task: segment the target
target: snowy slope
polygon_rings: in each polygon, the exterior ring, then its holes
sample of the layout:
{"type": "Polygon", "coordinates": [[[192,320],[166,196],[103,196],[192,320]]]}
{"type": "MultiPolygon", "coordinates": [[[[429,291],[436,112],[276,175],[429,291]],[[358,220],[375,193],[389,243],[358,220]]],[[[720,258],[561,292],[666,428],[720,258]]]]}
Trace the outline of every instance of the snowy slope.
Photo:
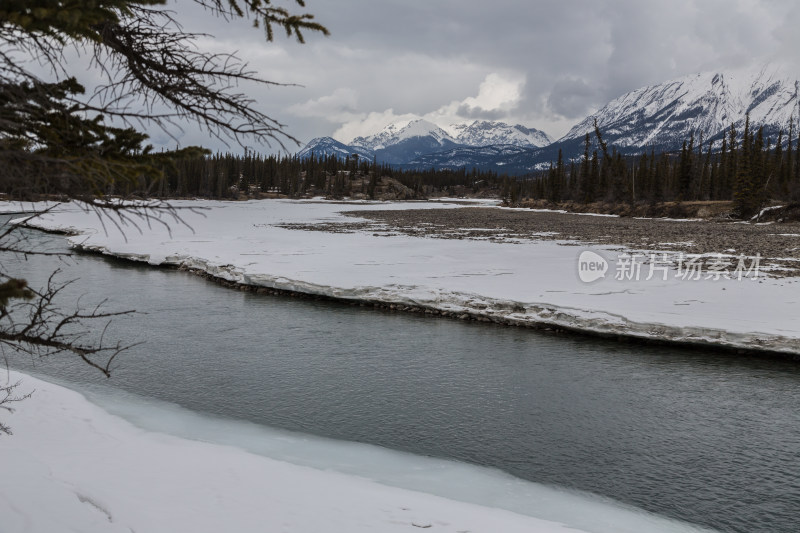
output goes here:
{"type": "Polygon", "coordinates": [[[639,149],[655,146],[657,150],[679,148],[683,140],[687,140],[692,132],[706,140],[719,138],[733,123],[741,135],[747,112],[754,127],[765,126],[765,134],[775,139],[780,128],[788,129],[790,117],[798,118],[798,93],[800,86],[798,74],[784,67],[769,65],[756,69],[745,69],[694,74],[660,84],[632,91],[614,100],[573,127],[560,141],[579,140],[587,133],[593,133],[593,124],[596,119],[602,132],[610,142],[620,148],[634,148],[639,149]]]}
{"type": "Polygon", "coordinates": [[[354,146],[373,151],[377,160],[391,164],[401,164],[421,155],[448,149],[457,145],[456,141],[440,127],[422,118],[410,121],[391,124],[378,133],[368,137],[359,137],[350,142],[354,146]]]}
{"type": "Polygon", "coordinates": [[[318,155],[334,155],[340,157],[356,153],[363,158],[371,160],[374,156],[378,161],[391,164],[401,164],[421,155],[435,152],[455,147],[456,143],[452,137],[442,129],[430,122],[421,119],[391,124],[378,133],[368,137],[357,137],[348,146],[329,137],[317,138],[312,141],[298,153],[298,157],[308,157],[312,152],[318,155]]]}
{"type": "MultiPolygon", "coordinates": [[[[511,148],[514,155],[524,150],[536,149],[551,144],[552,140],[545,132],[519,125],[512,126],[502,122],[476,121],[466,124],[455,124],[443,128],[423,118],[392,123],[374,135],[358,137],[346,145],[329,137],[315,138],[298,153],[299,158],[308,157],[312,152],[317,155],[335,155],[341,157],[355,153],[366,159],[375,158],[381,162],[397,165],[410,165],[415,168],[425,159],[428,168],[476,167],[498,169],[507,163],[503,162],[504,152],[511,148]],[[440,161],[438,154],[460,150],[456,156],[447,155],[440,161]],[[494,147],[494,156],[489,162],[486,147],[494,147]],[[454,157],[458,159],[459,164],[453,164],[454,157]]],[[[530,170],[528,164],[523,170],[508,170],[512,173],[523,173],[530,170]]],[[[507,169],[516,169],[519,165],[512,163],[507,169]]]]}
{"type": "Polygon", "coordinates": [[[449,128],[454,134],[456,141],[461,144],[473,147],[481,147],[495,145],[511,145],[529,148],[538,148],[546,146],[552,143],[553,139],[543,131],[519,125],[509,125],[503,122],[477,121],[467,124],[454,124],[449,128]]]}
{"type": "MultiPolygon", "coordinates": [[[[581,533],[562,524],[491,507],[461,502],[419,492],[382,485],[366,478],[302,466],[249,453],[239,448],[143,430],[87,401],[82,395],[68,389],[12,371],[0,383],[23,381],[19,393],[35,392],[32,397],[15,405],[14,413],[3,411],[3,421],[13,427],[14,436],[0,438],[0,455],[3,466],[0,495],[0,529],[5,533],[41,533],[64,532],[98,533],[133,532],[149,533],[288,532],[294,533],[409,532],[419,528],[442,532],[581,533]]],[[[616,507],[542,489],[542,495],[597,513],[598,523],[613,515],[620,523],[621,531],[632,533],[638,528],[654,526],[658,532],[691,532],[699,529],[616,507]]],[[[177,426],[214,425],[214,421],[184,415],[177,426]]],[[[155,405],[142,418],[165,417],[155,405]]],[[[287,437],[256,434],[259,439],[279,441],[287,437]]],[[[523,486],[509,478],[501,481],[524,490],[523,486]]],[[[602,526],[590,531],[610,532],[602,526]]],[[[351,449],[351,461],[360,454],[351,449]]]]}
{"type": "Polygon", "coordinates": [[[416,119],[416,120],[397,122],[389,125],[379,132],[373,135],[365,137],[357,137],[348,144],[356,146],[360,146],[373,151],[384,149],[389,147],[414,138],[424,137],[428,137],[441,145],[457,142],[447,132],[438,126],[430,122],[423,119],[416,119]]]}
{"type": "Polygon", "coordinates": [[[373,156],[372,152],[357,146],[348,146],[330,137],[316,138],[309,142],[297,155],[300,159],[310,157],[312,153],[317,157],[328,156],[336,156],[340,158],[345,158],[353,154],[357,154],[364,159],[371,160],[373,156]]]}
{"type": "Polygon", "coordinates": [[[384,149],[414,137],[430,137],[443,145],[448,142],[472,147],[481,147],[493,145],[513,145],[521,147],[536,148],[551,144],[553,140],[545,132],[520,125],[510,125],[503,122],[493,121],[482,121],[476,120],[470,123],[460,124],[453,124],[443,128],[423,119],[392,123],[377,134],[365,137],[358,137],[352,140],[350,144],[374,150],[384,149]]]}
{"type": "MultiPolygon", "coordinates": [[[[331,233],[281,228],[280,223],[354,221],[338,213],[345,210],[431,208],[451,207],[440,203],[341,204],[274,200],[245,202],[174,202],[178,206],[205,206],[210,209],[201,213],[187,212],[184,216],[190,227],[172,227],[172,235],[158,225],[141,234],[132,229],[125,235],[104,232],[96,216],[74,209],[46,215],[35,224],[48,229],[69,228],[82,234],[69,239],[74,246],[153,264],[183,265],[235,282],[348,299],[375,301],[423,307],[506,323],[550,325],[604,334],[777,351],[800,355],[800,324],[795,317],[800,296],[800,279],[682,281],[675,276],[647,281],[605,279],[592,284],[581,283],[576,272],[580,247],[538,241],[506,242],[422,238],[406,236],[383,237],[372,233],[331,233]]],[[[612,249],[593,247],[613,258],[612,249]]]]}

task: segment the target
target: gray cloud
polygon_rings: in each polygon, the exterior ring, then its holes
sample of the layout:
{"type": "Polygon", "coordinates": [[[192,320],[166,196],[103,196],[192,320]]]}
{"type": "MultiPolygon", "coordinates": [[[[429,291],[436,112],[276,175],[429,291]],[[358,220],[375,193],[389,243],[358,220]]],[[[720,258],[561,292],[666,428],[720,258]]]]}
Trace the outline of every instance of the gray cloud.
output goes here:
{"type": "Polygon", "coordinates": [[[579,119],[583,117],[592,110],[593,105],[598,99],[598,91],[592,88],[585,80],[573,78],[565,78],[555,82],[547,100],[549,108],[555,113],[569,119],[579,119]]]}
{"type": "MultiPolygon", "coordinates": [[[[652,0],[609,0],[464,2],[460,0],[341,0],[334,2],[308,0],[306,9],[331,30],[331,38],[309,35],[305,46],[280,38],[270,44],[244,20],[226,24],[188,2],[171,5],[188,30],[205,31],[216,36],[201,45],[219,50],[235,50],[268,80],[302,84],[298,87],[244,87],[261,109],[288,125],[288,132],[303,141],[340,131],[355,132],[354,121],[367,120],[371,126],[394,117],[458,115],[464,119],[496,118],[540,128],[557,137],[566,132],[573,123],[624,92],[697,71],[737,67],[774,58],[795,59],[800,40],[796,29],[800,21],[800,10],[793,0],[652,0]],[[492,73],[510,79],[525,79],[518,99],[511,105],[489,109],[470,103],[492,73]]],[[[202,134],[188,128],[180,142],[203,142],[202,134]]]]}
{"type": "Polygon", "coordinates": [[[488,110],[481,108],[472,107],[463,103],[456,110],[457,114],[462,117],[471,119],[494,120],[499,120],[510,116],[508,112],[500,109],[488,110]]]}

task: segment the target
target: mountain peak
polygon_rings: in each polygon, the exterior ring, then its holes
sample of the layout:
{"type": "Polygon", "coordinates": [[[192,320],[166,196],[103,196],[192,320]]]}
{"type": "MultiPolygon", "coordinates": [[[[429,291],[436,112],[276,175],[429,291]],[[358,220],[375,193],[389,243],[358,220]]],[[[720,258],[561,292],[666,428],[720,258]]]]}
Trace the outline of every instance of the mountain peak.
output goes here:
{"type": "Polygon", "coordinates": [[[715,141],[718,150],[722,138],[732,125],[741,133],[748,114],[753,128],[764,127],[765,137],[775,141],[781,128],[786,131],[792,118],[800,124],[800,78],[793,69],[776,63],[756,68],[732,69],[692,74],[635,90],[620,96],[573,127],[567,135],[555,143],[543,132],[517,124],[479,120],[442,127],[420,117],[391,124],[375,135],[356,138],[350,146],[334,141],[315,141],[303,150],[347,155],[361,151],[375,156],[377,160],[391,164],[441,168],[477,166],[515,173],[530,172],[557,159],[559,151],[568,159],[581,157],[585,133],[593,134],[596,119],[606,141],[623,153],[659,152],[677,150],[693,134],[698,141],[701,137],[707,150],[708,141],[715,141]]]}
{"type": "Polygon", "coordinates": [[[363,147],[372,150],[378,150],[387,148],[409,139],[417,138],[430,137],[441,144],[455,141],[444,130],[432,122],[420,118],[411,120],[392,123],[379,132],[373,135],[364,137],[363,136],[354,138],[350,144],[363,147]]]}
{"type": "Polygon", "coordinates": [[[706,140],[718,138],[733,124],[740,130],[748,114],[753,125],[764,126],[766,134],[775,136],[781,128],[787,128],[791,117],[797,118],[799,85],[798,77],[780,65],[771,64],[757,68],[737,69],[692,74],[662,83],[637,89],[617,98],[573,127],[560,141],[582,138],[587,133],[593,132],[595,119],[609,142],[623,149],[640,149],[655,145],[671,149],[693,134],[706,140]]]}
{"type": "Polygon", "coordinates": [[[346,145],[330,137],[322,137],[313,139],[297,153],[297,157],[303,159],[311,156],[312,153],[319,157],[327,155],[334,155],[338,157],[343,158],[356,154],[365,159],[371,160],[373,156],[372,152],[357,146],[352,146],[346,145]]]}
{"type": "Polygon", "coordinates": [[[472,146],[486,146],[508,144],[522,147],[537,148],[543,147],[552,143],[553,139],[543,131],[532,128],[528,128],[519,124],[511,126],[506,123],[481,120],[476,120],[468,124],[457,124],[450,127],[457,141],[461,144],[472,146]]]}
{"type": "Polygon", "coordinates": [[[524,147],[539,148],[554,142],[545,132],[520,125],[510,125],[504,122],[476,120],[470,123],[458,124],[442,127],[423,118],[394,122],[374,135],[357,137],[352,140],[350,144],[372,150],[384,149],[411,138],[430,138],[442,146],[453,143],[463,145],[481,147],[485,146],[507,144],[524,147]]]}

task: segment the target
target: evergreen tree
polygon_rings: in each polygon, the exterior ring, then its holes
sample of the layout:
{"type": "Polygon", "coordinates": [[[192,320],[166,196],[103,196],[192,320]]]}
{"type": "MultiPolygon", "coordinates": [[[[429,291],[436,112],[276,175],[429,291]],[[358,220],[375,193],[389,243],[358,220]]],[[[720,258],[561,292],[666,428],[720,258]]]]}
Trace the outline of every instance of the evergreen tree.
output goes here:
{"type": "Polygon", "coordinates": [[[683,144],[680,155],[678,173],[679,188],[678,193],[679,201],[688,198],[689,190],[691,182],[691,157],[692,153],[691,149],[687,146],[687,142],[683,140],[683,144]]]}
{"type": "Polygon", "coordinates": [[[591,168],[589,181],[590,187],[589,189],[590,193],[587,199],[587,202],[593,202],[597,199],[594,184],[599,184],[601,178],[600,175],[600,164],[597,151],[595,150],[593,153],[591,161],[591,168]]]}
{"type": "Polygon", "coordinates": [[[794,175],[794,187],[800,187],[800,103],[798,106],[798,133],[795,152],[794,175]]]}
{"type": "Polygon", "coordinates": [[[730,189],[732,196],[733,194],[738,172],[739,159],[738,138],[737,139],[738,134],[733,124],[732,123],[728,135],[728,143],[729,153],[727,173],[725,179],[727,187],[730,189]]]}
{"type": "MultiPolygon", "coordinates": [[[[277,121],[253,108],[251,99],[234,89],[240,83],[275,84],[254,76],[235,55],[203,52],[195,46],[196,36],[185,32],[162,0],[96,0],[76,3],[47,0],[4,0],[0,5],[0,162],[3,191],[15,199],[37,199],[41,194],[76,200],[88,207],[130,222],[137,217],[150,223],[153,209],[170,210],[170,205],[138,207],[111,200],[110,195],[150,195],[158,189],[184,195],[189,189],[210,189],[200,181],[204,176],[179,171],[190,167],[185,162],[209,152],[197,147],[155,153],[147,143],[147,135],[132,126],[168,127],[186,120],[212,134],[238,143],[247,138],[263,143],[293,141],[277,121]],[[78,74],[86,78],[82,64],[66,64],[63,51],[75,48],[93,59],[91,75],[99,82],[90,95],[77,80],[78,74]],[[159,182],[175,176],[176,183],[159,182]]],[[[108,375],[110,362],[125,347],[87,341],[78,333],[113,315],[99,311],[65,313],[51,303],[62,288],[52,282],[32,296],[23,280],[0,264],[0,348],[37,357],[67,352],[108,375]]],[[[302,42],[305,31],[328,33],[311,15],[294,13],[267,0],[195,0],[212,14],[225,20],[248,17],[264,29],[266,40],[272,40],[275,26],[302,42]]],[[[15,226],[0,231],[0,250],[25,254],[39,253],[18,240],[15,226]]]]}
{"type": "Polygon", "coordinates": [[[712,161],[711,159],[713,147],[713,139],[709,144],[705,159],[701,159],[702,153],[702,141],[700,144],[698,150],[699,155],[698,159],[702,161],[699,184],[699,189],[697,194],[697,198],[703,200],[710,200],[712,195],[713,167],[712,161]]]}
{"type": "Polygon", "coordinates": [[[597,186],[596,197],[602,199],[609,193],[609,189],[612,189],[611,178],[612,162],[612,158],[609,154],[607,142],[603,140],[601,132],[596,119],[594,119],[594,131],[603,155],[602,163],[598,163],[598,167],[599,175],[596,181],[597,186]]]}
{"type": "Polygon", "coordinates": [[[754,214],[758,204],[757,193],[753,178],[752,157],[753,142],[751,138],[749,114],[747,115],[742,145],[737,161],[736,170],[736,179],[734,187],[734,211],[740,218],[748,218],[754,214]]]}
{"type": "Polygon", "coordinates": [[[753,146],[751,154],[751,175],[754,212],[760,210],[766,202],[767,198],[767,188],[771,179],[771,175],[768,168],[765,150],[765,144],[763,132],[763,126],[760,126],[753,141],[753,146]]]}
{"type": "Polygon", "coordinates": [[[551,201],[558,202],[562,200],[563,190],[565,183],[565,173],[562,150],[560,148],[558,152],[558,157],[554,173],[554,175],[551,196],[551,201]]]}
{"type": "Polygon", "coordinates": [[[779,132],[778,139],[775,148],[772,165],[772,171],[777,180],[777,183],[774,188],[778,195],[785,196],[788,191],[788,174],[786,171],[786,164],[783,152],[783,144],[784,142],[783,131],[782,128],[779,132]]]}
{"type": "Polygon", "coordinates": [[[794,122],[793,117],[790,120],[787,142],[786,153],[786,161],[784,167],[784,175],[783,179],[786,189],[785,193],[788,195],[791,190],[792,172],[794,165],[794,159],[795,155],[793,151],[792,140],[794,129],[794,122]]]}
{"type": "Polygon", "coordinates": [[[582,197],[582,201],[588,203],[594,201],[595,181],[594,183],[590,169],[590,161],[589,154],[591,143],[590,135],[587,133],[584,140],[584,153],[581,165],[580,184],[580,192],[582,197]]]}

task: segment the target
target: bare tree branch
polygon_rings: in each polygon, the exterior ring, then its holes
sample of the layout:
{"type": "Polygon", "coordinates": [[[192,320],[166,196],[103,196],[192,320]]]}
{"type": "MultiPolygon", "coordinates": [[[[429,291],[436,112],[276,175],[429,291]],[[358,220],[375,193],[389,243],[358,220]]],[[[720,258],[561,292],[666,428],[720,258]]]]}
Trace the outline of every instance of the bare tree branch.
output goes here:
{"type": "MultiPolygon", "coordinates": [[[[156,127],[172,135],[189,122],[221,140],[243,145],[248,140],[267,144],[297,142],[279,121],[256,109],[254,100],[242,92],[241,85],[281,86],[286,84],[265,80],[235,54],[200,51],[196,41],[204,35],[185,32],[163,0],[99,0],[92,2],[52,2],[48,0],[2,0],[0,8],[0,192],[15,200],[69,201],[98,216],[104,229],[141,232],[159,225],[171,233],[173,225],[187,225],[182,209],[165,202],[145,200],[178,161],[211,153],[195,146],[155,154],[143,129],[156,127]],[[101,81],[88,95],[71,71],[65,49],[84,54],[101,81]]],[[[111,320],[132,311],[106,312],[101,304],[90,310],[62,310],[61,293],[70,284],[55,282],[56,270],[42,289],[35,289],[0,263],[0,350],[40,357],[69,353],[109,377],[114,358],[132,345],[105,341],[111,320]]],[[[329,33],[312,16],[273,4],[273,0],[194,0],[200,6],[221,19],[248,18],[264,31],[267,42],[274,39],[274,28],[283,28],[287,36],[304,43],[304,32],[329,33]]],[[[44,208],[13,225],[0,226],[0,255],[65,255],[39,249],[24,240],[21,227],[48,213],[51,208],[44,208]]],[[[23,399],[14,395],[15,384],[0,387],[0,406],[23,399]]],[[[305,8],[304,0],[278,0],[295,7],[305,8]]],[[[0,433],[11,432],[0,423],[0,433]]]]}
{"type": "MultiPolygon", "coordinates": [[[[6,385],[0,385],[0,408],[12,413],[15,411],[10,404],[22,401],[31,397],[33,393],[33,391],[21,396],[16,394],[16,389],[21,385],[21,381],[11,383],[7,380],[6,385]]],[[[11,428],[0,421],[0,434],[13,435],[11,428]]],[[[9,371],[6,366],[6,374],[9,375],[9,371]]]]}

